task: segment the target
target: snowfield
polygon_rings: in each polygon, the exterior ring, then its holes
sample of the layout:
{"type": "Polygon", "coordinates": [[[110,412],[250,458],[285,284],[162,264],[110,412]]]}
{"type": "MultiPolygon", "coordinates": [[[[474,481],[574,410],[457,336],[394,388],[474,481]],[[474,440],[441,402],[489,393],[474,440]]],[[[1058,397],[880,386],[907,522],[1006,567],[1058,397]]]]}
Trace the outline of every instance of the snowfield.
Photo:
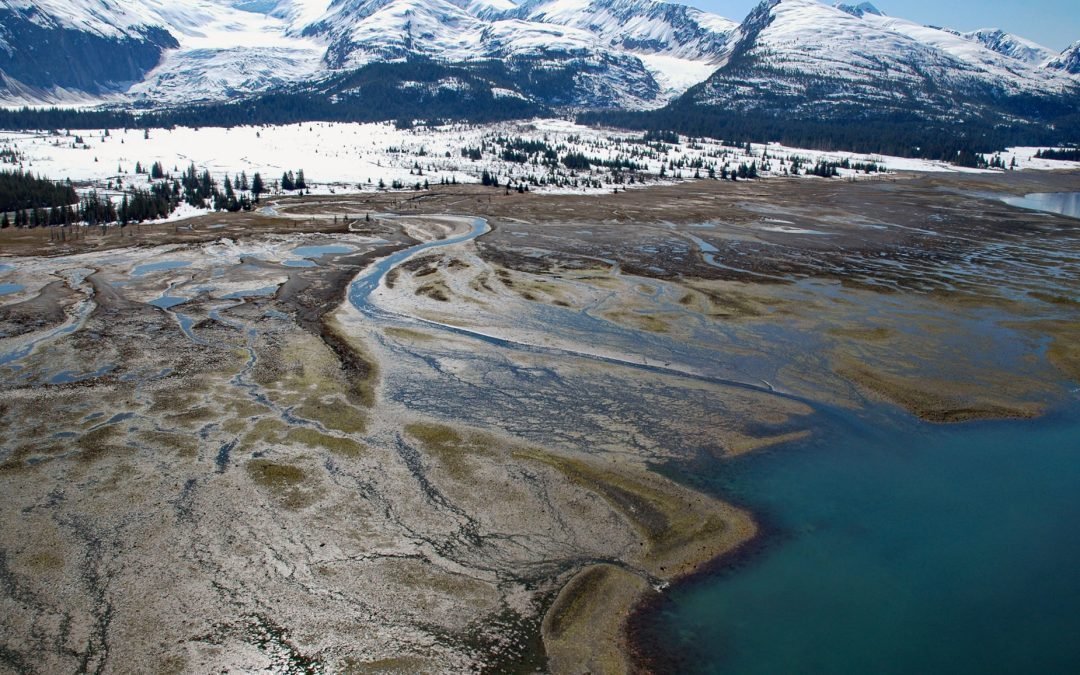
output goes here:
{"type": "MultiPolygon", "coordinates": [[[[528,182],[532,190],[560,193],[602,191],[705,176],[710,166],[717,172],[754,162],[762,178],[786,174],[793,158],[798,158],[805,170],[820,161],[874,162],[892,171],[974,171],[939,162],[844,152],[820,152],[772,144],[733,148],[714,140],[681,138],[679,144],[644,143],[640,133],[586,127],[553,118],[525,122],[398,129],[391,123],[366,124],[306,123],[293,125],[222,128],[32,132],[0,132],[0,150],[13,152],[19,161],[6,167],[16,167],[56,180],[71,179],[79,188],[136,187],[150,183],[150,175],[136,173],[137,164],[146,172],[157,161],[173,176],[194,164],[199,171],[206,169],[219,181],[245,172],[249,180],[258,171],[270,187],[287,171],[303,171],[313,193],[369,191],[398,182],[411,189],[416,183],[479,182],[485,170],[501,182],[528,182]],[[558,166],[545,165],[534,156],[524,163],[508,161],[501,156],[506,143],[515,139],[539,141],[558,152],[558,166]],[[593,163],[592,168],[571,171],[560,160],[570,153],[581,153],[593,163]],[[619,173],[596,163],[621,159],[634,162],[639,170],[619,173]],[[483,148],[481,160],[471,160],[461,154],[465,148],[483,148]],[[636,175],[634,183],[625,182],[628,175],[636,175]],[[531,178],[547,178],[537,186],[531,178]]],[[[1001,154],[1002,161],[1021,170],[1080,168],[1080,163],[1034,159],[1037,148],[1017,148],[1001,154]]],[[[863,172],[840,169],[841,178],[863,178],[863,172]]]]}

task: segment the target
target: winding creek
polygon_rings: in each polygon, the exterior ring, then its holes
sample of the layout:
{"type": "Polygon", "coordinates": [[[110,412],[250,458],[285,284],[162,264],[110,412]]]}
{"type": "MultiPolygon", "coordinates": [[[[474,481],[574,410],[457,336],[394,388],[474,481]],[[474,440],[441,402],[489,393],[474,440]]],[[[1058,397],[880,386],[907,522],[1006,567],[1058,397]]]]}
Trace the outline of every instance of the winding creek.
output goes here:
{"type": "Polygon", "coordinates": [[[428,242],[399,251],[379,261],[350,285],[348,296],[350,303],[364,315],[376,321],[402,317],[438,330],[479,340],[494,346],[558,358],[577,357],[604,363],[776,395],[809,404],[805,398],[778,390],[765,379],[738,380],[700,372],[716,362],[718,354],[693,349],[675,341],[644,332],[623,327],[593,316],[588,312],[548,306],[537,308],[538,323],[554,328],[573,330],[595,344],[624,347],[632,353],[643,353],[641,361],[582,351],[574,351],[521,342],[495,336],[478,331],[415,317],[395,316],[371,302],[371,295],[391,270],[412,257],[430,250],[462,244],[475,239],[491,230],[484,218],[470,219],[470,232],[445,239],[428,242]],[[673,361],[685,363],[682,367],[670,367],[673,361]]]}

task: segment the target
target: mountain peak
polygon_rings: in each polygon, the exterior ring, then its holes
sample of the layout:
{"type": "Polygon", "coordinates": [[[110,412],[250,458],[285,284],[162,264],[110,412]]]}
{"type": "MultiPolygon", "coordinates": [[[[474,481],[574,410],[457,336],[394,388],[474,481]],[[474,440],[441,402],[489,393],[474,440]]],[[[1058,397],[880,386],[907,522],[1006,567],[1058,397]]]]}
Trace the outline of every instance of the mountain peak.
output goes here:
{"type": "Polygon", "coordinates": [[[866,15],[883,16],[886,15],[869,2],[863,2],[857,5],[853,5],[838,3],[834,6],[838,9],[854,16],[861,18],[866,15]]]}
{"type": "Polygon", "coordinates": [[[1045,63],[1056,56],[1054,52],[1033,42],[1009,33],[999,28],[988,28],[965,33],[950,31],[957,35],[979,43],[992,51],[1018,59],[1030,65],[1039,65],[1045,63]]]}
{"type": "Polygon", "coordinates": [[[1080,75],[1080,41],[1077,41],[1061,52],[1062,53],[1049,62],[1046,67],[1050,69],[1063,71],[1070,74],[1076,75],[1080,75]]]}

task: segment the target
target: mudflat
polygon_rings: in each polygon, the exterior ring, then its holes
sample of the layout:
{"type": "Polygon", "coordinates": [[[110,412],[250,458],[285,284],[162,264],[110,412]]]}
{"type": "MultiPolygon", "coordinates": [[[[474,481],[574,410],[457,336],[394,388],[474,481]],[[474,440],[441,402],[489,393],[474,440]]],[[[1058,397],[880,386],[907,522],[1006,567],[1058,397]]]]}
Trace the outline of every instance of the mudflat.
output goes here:
{"type": "Polygon", "coordinates": [[[0,280],[23,288],[0,298],[0,490],[1,661],[14,670],[122,672],[216,670],[435,672],[539,667],[561,672],[623,672],[634,667],[624,625],[633,608],[669,583],[744,545],[757,531],[752,514],[675,482],[657,467],[707,454],[723,459],[813,436],[817,414],[889,403],[936,423],[1039,415],[1076,387],[1080,248],[1076,219],[1010,207],[998,195],[1080,190],[1080,175],[1057,173],[904,176],[852,183],[825,180],[705,181],[590,196],[519,194],[479,187],[282,199],[255,214],[213,215],[172,224],[76,232],[0,231],[0,280]],[[349,293],[365,275],[377,275],[370,293],[349,293]]]}

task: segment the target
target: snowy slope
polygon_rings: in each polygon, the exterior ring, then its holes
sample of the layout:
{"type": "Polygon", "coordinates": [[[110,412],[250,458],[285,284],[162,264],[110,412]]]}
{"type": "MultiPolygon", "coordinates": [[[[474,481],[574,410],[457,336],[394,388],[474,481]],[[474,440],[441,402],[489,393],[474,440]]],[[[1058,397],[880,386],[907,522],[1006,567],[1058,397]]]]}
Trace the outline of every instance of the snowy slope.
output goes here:
{"type": "MultiPolygon", "coordinates": [[[[377,61],[403,60],[419,56],[456,62],[488,58],[507,62],[512,70],[527,68],[529,73],[542,70],[572,78],[567,91],[540,95],[544,101],[558,105],[656,107],[709,75],[721,38],[693,23],[699,42],[693,47],[690,35],[683,35],[682,42],[671,42],[672,27],[659,20],[642,18],[634,23],[637,50],[624,48],[631,39],[625,30],[617,40],[615,29],[590,22],[565,20],[566,14],[550,18],[542,13],[533,15],[506,2],[474,0],[344,0],[331,6],[327,13],[305,28],[302,34],[328,41],[326,61],[333,69],[353,68],[377,61]]],[[[701,16],[704,22],[706,14],[675,5],[663,5],[701,16]]],[[[662,3],[649,2],[646,8],[654,10],[662,3]]],[[[622,0],[621,11],[627,11],[632,5],[622,0]]],[[[712,24],[724,21],[714,17],[712,24]]]]}
{"type": "Polygon", "coordinates": [[[141,27],[160,25],[160,21],[149,8],[139,3],[129,3],[112,0],[0,0],[0,10],[33,15],[32,22],[44,27],[59,27],[109,38],[121,38],[136,35],[141,27]]]}
{"type": "Polygon", "coordinates": [[[1075,75],[1080,75],[1080,41],[1077,41],[1067,48],[1060,54],[1046,64],[1046,68],[1052,70],[1059,71],[1075,75]]]}
{"type": "MultiPolygon", "coordinates": [[[[62,54],[59,70],[77,72],[81,62],[106,62],[113,58],[131,61],[133,50],[141,58],[142,69],[119,81],[107,81],[92,90],[114,100],[145,99],[157,102],[188,102],[207,99],[221,99],[241,93],[261,90],[310,77],[322,67],[320,63],[325,47],[316,41],[288,35],[289,21],[243,10],[244,4],[223,0],[141,0],[123,3],[112,0],[0,0],[0,8],[30,13],[32,23],[51,28],[62,52],[64,46],[91,41],[96,50],[62,54]],[[54,32],[58,28],[66,31],[62,35],[54,32]],[[115,96],[126,91],[122,99],[115,96]]],[[[8,81],[9,102],[21,100],[70,100],[78,95],[62,87],[25,88],[21,83],[8,81]]],[[[12,70],[0,60],[0,68],[7,76],[12,70]]],[[[0,31],[0,46],[11,49],[0,31]]],[[[8,29],[15,23],[5,18],[3,29],[8,29]]],[[[52,67],[47,72],[55,74],[59,68],[52,67]]],[[[322,5],[330,0],[316,0],[322,5]]]]}
{"type": "MultiPolygon", "coordinates": [[[[1022,61],[1029,65],[1042,65],[1054,57],[1055,53],[1043,46],[1021,37],[996,28],[990,28],[967,32],[956,31],[947,28],[925,27],[943,31],[976,43],[985,48],[1011,58],[1022,61]]],[[[886,14],[869,2],[863,2],[857,5],[852,5],[836,2],[835,7],[858,18],[881,17],[886,22],[886,14]]],[[[958,53],[966,51],[961,48],[958,53]]]]}
{"type": "Polygon", "coordinates": [[[202,100],[219,100],[259,92],[316,77],[321,70],[325,46],[320,41],[291,34],[289,20],[251,11],[210,0],[142,0],[179,41],[179,47],[165,53],[160,64],[126,92],[129,98],[157,102],[187,103],[202,100]]]}
{"type": "Polygon", "coordinates": [[[710,75],[738,24],[728,19],[678,4],[653,0],[525,0],[514,10],[503,15],[537,23],[551,24],[575,28],[593,34],[605,48],[631,53],[637,57],[661,88],[660,102],[672,98],[710,75]]]}
{"type": "Polygon", "coordinates": [[[66,44],[97,35],[94,53],[68,54],[49,68],[37,68],[34,58],[19,46],[21,33],[2,30],[17,21],[0,21],[0,53],[9,52],[9,64],[0,62],[0,100],[10,103],[83,99],[85,89],[98,98],[168,104],[227,99],[315,81],[372,63],[425,58],[455,64],[497,59],[525,78],[547,71],[526,95],[554,105],[657,107],[709,76],[736,23],[686,6],[654,0],[534,0],[520,4],[510,0],[127,0],[0,0],[0,8],[18,12],[22,24],[67,30],[66,38],[54,33],[53,41],[66,44]],[[111,70],[94,70],[64,81],[49,81],[70,62],[104,62],[112,52],[120,63],[111,70]]]}
{"type": "Polygon", "coordinates": [[[730,20],[682,5],[654,0],[528,0],[512,13],[516,16],[531,21],[575,27],[595,34],[609,46],[622,48],[637,54],[660,54],[698,61],[716,60],[726,45],[730,35],[739,25],[730,20]]]}
{"type": "Polygon", "coordinates": [[[862,21],[876,29],[906,36],[945,55],[955,58],[962,66],[941,74],[948,80],[976,79],[998,86],[1011,93],[1036,92],[1051,88],[1061,91],[1072,83],[1063,78],[1046,77],[1039,72],[1039,54],[1036,47],[1035,61],[1017,57],[991,49],[984,42],[934,27],[925,26],[905,20],[879,15],[866,15],[862,21]],[[974,71],[965,71],[964,66],[971,66],[974,71]]]}
{"type": "Polygon", "coordinates": [[[1006,32],[1000,29],[983,29],[959,34],[968,39],[978,42],[988,49],[1012,58],[1017,59],[1029,65],[1041,66],[1058,55],[1051,50],[1027,39],[1006,32]]]}
{"type": "Polygon", "coordinates": [[[132,7],[107,0],[0,0],[0,98],[5,94],[45,100],[60,98],[74,92],[76,98],[99,97],[120,90],[139,80],[158,63],[164,50],[178,46],[176,40],[142,4],[132,7]]]}
{"type": "Polygon", "coordinates": [[[945,116],[954,114],[960,100],[987,100],[995,97],[1028,95],[1066,97],[1076,90],[1077,80],[1064,75],[1045,71],[1029,61],[988,49],[982,42],[947,31],[883,15],[870,5],[832,7],[813,0],[768,0],[754,9],[737,31],[717,73],[692,94],[696,103],[745,109],[802,110],[824,116],[837,109],[871,108],[878,112],[922,110],[945,116]]]}
{"type": "Polygon", "coordinates": [[[325,39],[329,43],[325,61],[332,69],[356,67],[373,61],[398,60],[417,55],[460,61],[476,54],[485,23],[457,5],[444,0],[344,0],[334,4],[319,20],[304,28],[303,35],[325,39]]]}

